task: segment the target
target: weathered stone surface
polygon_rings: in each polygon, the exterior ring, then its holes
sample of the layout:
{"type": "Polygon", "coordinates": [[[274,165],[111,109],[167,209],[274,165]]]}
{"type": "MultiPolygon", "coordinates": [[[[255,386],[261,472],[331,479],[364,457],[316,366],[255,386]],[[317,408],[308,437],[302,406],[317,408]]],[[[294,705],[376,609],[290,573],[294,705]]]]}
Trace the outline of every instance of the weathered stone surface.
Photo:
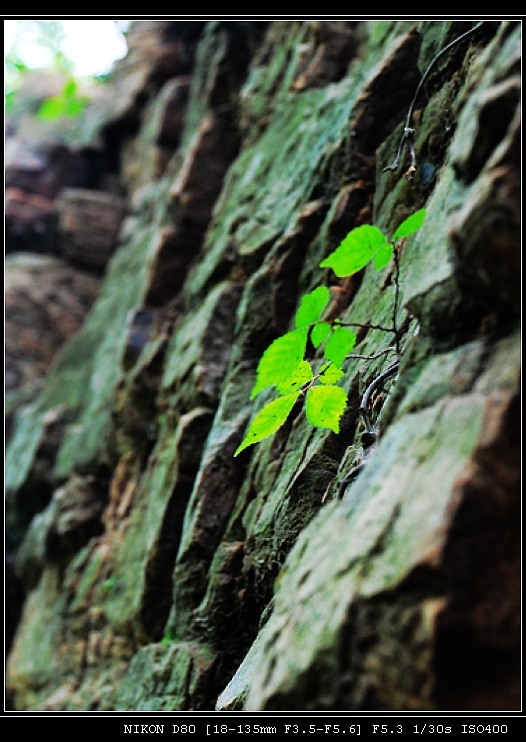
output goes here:
{"type": "Polygon", "coordinates": [[[116,699],[116,709],[121,710],[161,711],[206,710],[210,689],[213,685],[215,659],[213,654],[201,645],[194,645],[187,643],[172,642],[165,644],[150,645],[137,653],[130,664],[129,669],[122,681],[122,687],[116,699]]]}
{"type": "MultiPolygon", "coordinates": [[[[432,58],[471,24],[452,22],[209,22],[185,30],[179,23],[136,24],[134,49],[117,77],[122,97],[103,136],[130,195],[128,215],[97,302],[79,335],[67,345],[41,393],[20,412],[6,460],[7,510],[13,544],[28,593],[8,663],[8,688],[17,709],[161,711],[200,710],[511,710],[520,707],[519,328],[518,71],[520,32],[517,24],[487,23],[440,58],[414,110],[416,173],[406,178],[408,152],[398,172],[383,170],[394,158],[412,94],[432,58]],[[233,457],[250,419],[271,397],[271,390],[249,401],[259,358],[270,342],[290,327],[301,294],[322,283],[330,288],[329,316],[357,323],[358,342],[340,383],[350,400],[339,434],[309,426],[300,400],[276,435],[233,457]],[[421,231],[400,242],[400,275],[392,265],[339,280],[318,266],[353,226],[374,222],[390,235],[407,215],[424,206],[428,211],[421,231]],[[359,476],[342,488],[341,481],[360,458],[362,427],[357,407],[364,388],[396,358],[398,340],[400,371],[376,395],[372,415],[379,441],[359,476]],[[57,503],[57,492],[73,492],[79,472],[106,507],[100,516],[74,496],[57,503]],[[181,76],[192,78],[182,128],[178,102],[189,84],[181,76]],[[84,525],[97,522],[101,530],[85,537],[84,525]]],[[[322,355],[309,347],[310,360],[318,368],[322,355]]]]}
{"type": "Polygon", "coordinates": [[[248,692],[253,682],[254,674],[257,671],[262,660],[262,656],[267,638],[268,631],[266,623],[259,631],[256,639],[246,654],[243,660],[225,689],[222,691],[217,699],[215,709],[218,711],[237,711],[243,710],[247,699],[248,692]]]}
{"type": "Polygon", "coordinates": [[[116,144],[123,134],[127,134],[136,130],[142,106],[153,87],[170,78],[187,74],[192,68],[196,43],[203,28],[202,22],[145,21],[132,23],[127,33],[128,54],[115,64],[115,79],[105,102],[106,114],[103,135],[116,144]]]}
{"type": "MultiPolygon", "coordinates": [[[[17,688],[24,689],[22,703],[26,707],[41,707],[42,694],[41,689],[54,684],[54,679],[64,671],[58,649],[58,639],[61,629],[61,617],[60,610],[63,606],[64,601],[60,594],[60,567],[44,571],[38,586],[27,598],[21,624],[18,629],[20,635],[24,636],[24,642],[15,642],[13,650],[9,658],[9,671],[11,691],[17,688]]],[[[17,703],[16,690],[13,698],[16,709],[17,703]]]]}
{"type": "Polygon", "coordinates": [[[184,515],[200,459],[200,453],[211,423],[211,413],[208,409],[196,408],[180,418],[176,434],[169,428],[160,432],[158,442],[150,457],[151,465],[139,481],[133,479],[133,463],[123,458],[110,488],[110,504],[105,516],[108,545],[111,551],[111,571],[116,577],[117,582],[105,601],[105,610],[110,622],[119,625],[134,621],[137,632],[144,632],[156,638],[161,638],[170,606],[171,592],[171,573],[183,524],[184,515]],[[125,527],[118,544],[114,544],[113,533],[121,531],[125,527]],[[143,536],[144,523],[148,523],[148,537],[143,536]]]}
{"type": "Polygon", "coordinates": [[[73,263],[99,271],[105,267],[116,247],[119,231],[125,212],[125,202],[120,197],[113,194],[83,189],[65,188],[56,203],[60,250],[67,260],[73,263]]]}
{"type": "Polygon", "coordinates": [[[167,350],[162,386],[167,390],[173,389],[176,396],[183,400],[186,408],[191,407],[192,403],[199,402],[217,405],[218,396],[230,355],[237,304],[239,300],[240,288],[236,283],[224,282],[217,285],[209,294],[201,306],[196,306],[189,317],[183,319],[176,329],[167,350]]]}
{"type": "MultiPolygon", "coordinates": [[[[518,52],[514,35],[503,39],[501,34],[485,49],[485,59],[492,58],[492,64],[485,72],[481,66],[475,67],[470,83],[476,90],[459,117],[451,147],[454,159],[451,168],[447,166],[429,201],[429,215],[422,230],[411,245],[407,263],[418,265],[421,257],[426,260],[426,270],[409,270],[404,298],[410,309],[431,332],[456,337],[459,332],[474,332],[484,321],[488,327],[496,322],[507,324],[517,311],[517,288],[512,277],[518,270],[517,241],[520,229],[517,219],[518,185],[517,115],[513,95],[511,108],[500,129],[484,128],[484,147],[480,143],[480,130],[474,127],[486,105],[486,99],[496,95],[495,86],[507,72],[508,88],[517,91],[516,60],[518,52]],[[448,219],[447,240],[438,246],[436,236],[442,230],[438,221],[448,219]],[[476,152],[481,159],[472,175],[468,171],[469,152],[476,152]],[[445,311],[444,301],[435,300],[438,291],[445,300],[449,311],[445,311]]],[[[504,112],[508,110],[508,105],[503,103],[504,112]]]]}
{"type": "Polygon", "coordinates": [[[98,493],[93,479],[74,476],[65,486],[55,491],[48,508],[33,519],[18,553],[16,567],[19,574],[29,586],[34,584],[40,572],[44,568],[46,560],[53,561],[76,551],[93,536],[102,530],[101,515],[105,505],[104,494],[98,493]]]}
{"type": "Polygon", "coordinates": [[[54,199],[64,187],[80,187],[89,185],[91,173],[89,161],[86,154],[81,151],[74,151],[61,142],[34,141],[11,137],[6,144],[6,187],[15,188],[29,194],[39,195],[43,198],[54,199]]]}
{"type": "Polygon", "coordinates": [[[5,263],[5,295],[6,387],[8,391],[37,380],[44,375],[58,350],[79,328],[98,292],[99,280],[76,269],[58,258],[27,253],[17,253],[7,257],[5,263]]]}
{"type": "Polygon", "coordinates": [[[158,123],[157,144],[175,149],[180,143],[184,130],[186,108],[190,92],[191,76],[182,76],[167,80],[160,93],[160,105],[158,109],[158,123]]]}
{"type": "MultiPolygon", "coordinates": [[[[327,507],[302,535],[282,571],[264,648],[256,665],[246,708],[306,710],[310,708],[415,709],[432,708],[436,703],[436,684],[449,685],[440,672],[454,672],[453,665],[471,662],[468,653],[478,653],[481,664],[491,663],[492,641],[517,646],[518,630],[513,639],[508,632],[513,608],[513,587],[507,599],[508,610],[498,610],[493,639],[480,639],[477,648],[464,648],[464,660],[442,659],[439,646],[432,664],[434,635],[440,636],[438,625],[444,621],[455,598],[460,566],[446,556],[456,529],[455,522],[465,507],[472,507],[472,517],[498,519],[502,539],[517,515],[517,479],[510,479],[492,507],[486,502],[493,485],[484,494],[478,489],[476,500],[468,493],[479,479],[477,463],[482,455],[498,456],[517,381],[515,387],[450,397],[405,416],[390,426],[362,477],[347,490],[343,503],[327,507]],[[334,664],[343,661],[353,679],[334,664]],[[336,645],[341,649],[338,656],[327,650],[336,645]]],[[[479,677],[481,698],[486,707],[499,708],[505,695],[513,706],[516,690],[506,682],[506,691],[492,699],[487,685],[479,677]]],[[[496,610],[504,594],[489,596],[487,610],[496,610]]],[[[471,565],[473,583],[486,572],[486,567],[471,565]]],[[[507,564],[517,547],[508,542],[507,564]]],[[[486,683],[493,687],[492,667],[486,674],[486,683]]],[[[457,685],[456,705],[465,705],[457,685]]],[[[461,592],[467,600],[470,590],[466,584],[461,592]]],[[[506,363],[511,362],[506,351],[499,354],[506,363]]],[[[504,460],[503,467],[513,466],[513,458],[504,460]]],[[[473,694],[466,705],[477,703],[473,694]]]]}
{"type": "Polygon", "coordinates": [[[15,187],[6,188],[5,197],[6,253],[29,250],[36,252],[51,252],[54,221],[54,205],[52,200],[44,196],[30,193],[15,187]]]}

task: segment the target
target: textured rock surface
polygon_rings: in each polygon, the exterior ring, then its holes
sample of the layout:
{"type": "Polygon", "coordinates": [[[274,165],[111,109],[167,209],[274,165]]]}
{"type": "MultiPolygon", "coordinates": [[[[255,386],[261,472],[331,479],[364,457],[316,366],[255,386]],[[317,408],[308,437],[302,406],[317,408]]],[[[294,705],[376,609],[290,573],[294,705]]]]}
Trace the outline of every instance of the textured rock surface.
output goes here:
{"type": "MultiPolygon", "coordinates": [[[[117,71],[115,103],[101,132],[129,194],[129,209],[97,300],[79,333],[65,346],[41,392],[19,412],[6,461],[7,515],[15,568],[27,594],[8,661],[8,687],[13,708],[47,710],[342,710],[507,710],[520,708],[519,303],[520,198],[519,143],[520,30],[517,24],[489,22],[439,60],[415,108],[416,174],[382,170],[394,157],[413,92],[433,56],[471,25],[461,22],[230,22],[135,24],[133,50],[117,71]],[[341,383],[350,400],[339,434],[310,427],[298,407],[276,435],[232,458],[259,403],[248,401],[258,361],[267,344],[288,328],[301,293],[323,282],[330,286],[333,312],[348,321],[386,326],[393,320],[394,280],[393,266],[339,281],[317,266],[353,226],[372,222],[391,233],[408,214],[426,206],[425,226],[402,245],[397,325],[401,328],[401,370],[377,405],[380,442],[361,475],[337,497],[339,483],[357,460],[361,431],[357,411],[360,392],[394,357],[350,360],[341,383]]],[[[392,335],[367,327],[360,331],[357,354],[371,356],[390,347],[392,335]]]]}
{"type": "Polygon", "coordinates": [[[99,286],[99,280],[76,269],[57,258],[26,253],[17,253],[7,257],[5,263],[6,375],[6,389],[10,390],[41,377],[49,365],[59,347],[78,330],[87,311],[95,299],[99,286]]]}
{"type": "Polygon", "coordinates": [[[117,178],[104,167],[105,153],[101,147],[88,146],[83,139],[82,131],[94,108],[99,109],[102,85],[96,82],[81,84],[91,101],[85,115],[79,118],[63,117],[52,123],[41,120],[34,114],[47,97],[60,94],[66,77],[35,71],[25,76],[7,120],[6,133],[5,202],[6,287],[6,389],[9,393],[6,406],[9,415],[24,400],[31,397],[36,384],[41,383],[60,346],[78,330],[97,294],[101,275],[115,247],[125,208],[117,178]],[[119,191],[107,193],[106,189],[119,191]]]}
{"type": "Polygon", "coordinates": [[[56,206],[58,214],[58,227],[60,243],[60,252],[72,263],[96,270],[100,270],[106,266],[115,248],[125,210],[125,204],[120,197],[110,193],[80,189],[66,188],[62,192],[56,206]]]}

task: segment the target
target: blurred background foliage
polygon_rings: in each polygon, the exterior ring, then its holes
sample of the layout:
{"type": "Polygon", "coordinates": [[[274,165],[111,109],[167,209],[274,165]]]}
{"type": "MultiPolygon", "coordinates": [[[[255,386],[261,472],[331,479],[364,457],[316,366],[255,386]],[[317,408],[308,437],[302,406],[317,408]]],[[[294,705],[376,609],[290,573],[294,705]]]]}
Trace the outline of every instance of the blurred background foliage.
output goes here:
{"type": "MultiPolygon", "coordinates": [[[[55,121],[63,117],[75,118],[81,115],[90,101],[90,88],[95,83],[104,83],[111,79],[111,66],[116,59],[123,56],[126,51],[125,35],[129,21],[91,21],[87,19],[83,21],[37,20],[13,20],[4,22],[5,50],[4,66],[5,76],[5,115],[16,117],[30,113],[42,121],[55,121]],[[21,94],[29,75],[36,71],[52,75],[59,81],[57,93],[45,96],[21,94]]],[[[47,92],[44,84],[41,92],[47,92]]]]}

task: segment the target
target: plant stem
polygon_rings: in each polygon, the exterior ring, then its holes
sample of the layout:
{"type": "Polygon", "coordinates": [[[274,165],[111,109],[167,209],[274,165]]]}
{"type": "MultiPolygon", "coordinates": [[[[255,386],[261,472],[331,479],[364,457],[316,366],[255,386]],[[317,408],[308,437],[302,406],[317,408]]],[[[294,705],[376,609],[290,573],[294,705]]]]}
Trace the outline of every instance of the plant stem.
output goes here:
{"type": "Polygon", "coordinates": [[[395,296],[394,296],[392,320],[392,330],[395,336],[395,342],[396,352],[399,358],[400,356],[400,344],[398,327],[397,322],[397,316],[399,304],[399,296],[400,292],[399,279],[399,270],[400,266],[399,261],[399,253],[398,246],[395,244],[393,253],[394,261],[394,276],[393,274],[395,296]]]}
{"type": "Polygon", "coordinates": [[[338,326],[347,327],[357,327],[367,329],[380,330],[386,332],[393,332],[393,327],[386,327],[381,325],[369,323],[348,322],[344,322],[338,321],[337,324],[338,326]]]}
{"type": "Polygon", "coordinates": [[[396,346],[390,346],[385,349],[374,354],[370,355],[351,354],[346,356],[345,359],[357,359],[370,360],[374,360],[382,356],[391,352],[396,352],[396,346]]]}
{"type": "Polygon", "coordinates": [[[373,432],[374,430],[369,417],[368,410],[371,398],[373,393],[378,387],[382,385],[385,380],[397,373],[399,366],[399,362],[397,361],[386,370],[375,378],[368,386],[362,397],[359,412],[364,422],[367,432],[373,432]]]}
{"type": "Polygon", "coordinates": [[[427,80],[433,68],[440,58],[453,47],[472,34],[483,25],[484,21],[479,21],[473,27],[456,38],[439,51],[428,66],[423,75],[417,87],[409,107],[402,135],[394,161],[389,165],[383,168],[383,172],[390,171],[396,171],[400,164],[404,147],[407,143],[410,153],[411,164],[409,170],[413,173],[416,168],[416,155],[413,143],[416,133],[415,129],[412,126],[412,119],[415,106],[423,86],[427,80]]]}

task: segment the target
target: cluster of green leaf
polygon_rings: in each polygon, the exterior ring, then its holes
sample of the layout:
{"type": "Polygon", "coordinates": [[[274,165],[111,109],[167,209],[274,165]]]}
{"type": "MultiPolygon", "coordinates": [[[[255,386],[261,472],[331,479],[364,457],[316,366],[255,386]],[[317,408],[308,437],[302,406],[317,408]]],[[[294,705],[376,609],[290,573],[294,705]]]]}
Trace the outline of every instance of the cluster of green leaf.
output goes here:
{"type": "Polygon", "coordinates": [[[37,117],[42,121],[54,121],[62,117],[74,118],[80,116],[89,102],[89,98],[85,96],[80,95],[78,91],[78,84],[74,78],[70,78],[65,83],[60,94],[46,99],[41,105],[37,112],[37,117]]]}
{"type": "MultiPolygon", "coordinates": [[[[251,393],[251,399],[270,387],[274,387],[280,396],[266,404],[251,422],[244,438],[234,455],[236,456],[248,447],[274,434],[284,423],[300,398],[305,398],[305,410],[308,421],[315,427],[327,428],[338,434],[341,417],[347,406],[347,394],[337,383],[344,375],[343,364],[356,343],[356,334],[338,319],[327,321],[322,318],[330,302],[330,293],[328,287],[320,286],[302,297],[294,319],[294,329],[277,338],[264,352],[257,367],[257,378],[251,393]],[[317,372],[305,357],[309,340],[313,347],[323,353],[324,361],[317,372]]],[[[389,240],[377,226],[363,225],[351,230],[337,248],[319,266],[323,268],[330,267],[339,278],[347,277],[363,269],[372,262],[376,270],[382,270],[393,257],[397,241],[414,233],[421,227],[425,218],[425,208],[413,214],[401,223],[389,240]]]]}
{"type": "Polygon", "coordinates": [[[43,121],[55,121],[63,117],[75,118],[81,115],[89,101],[87,97],[79,94],[78,83],[73,74],[73,62],[61,51],[64,40],[64,29],[61,21],[19,21],[20,34],[12,48],[5,56],[5,113],[16,115],[20,110],[20,106],[17,107],[17,99],[24,80],[33,70],[24,62],[24,45],[21,39],[26,38],[30,43],[47,51],[49,55],[49,62],[47,69],[68,76],[60,93],[43,101],[36,113],[37,118],[43,121]]]}

